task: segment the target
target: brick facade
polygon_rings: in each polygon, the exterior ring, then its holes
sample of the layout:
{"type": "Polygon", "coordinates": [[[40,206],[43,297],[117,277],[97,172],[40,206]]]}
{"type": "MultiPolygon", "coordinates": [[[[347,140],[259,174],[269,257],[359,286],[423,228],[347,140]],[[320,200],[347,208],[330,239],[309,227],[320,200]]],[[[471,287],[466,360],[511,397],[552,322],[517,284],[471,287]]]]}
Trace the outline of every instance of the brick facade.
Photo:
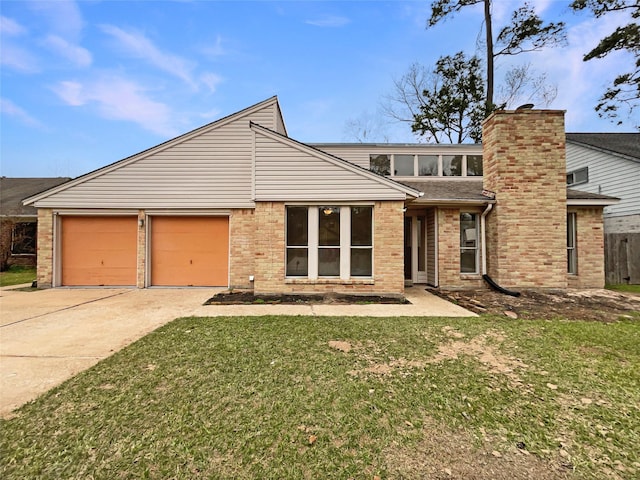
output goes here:
{"type": "Polygon", "coordinates": [[[354,279],[350,280],[330,279],[285,279],[285,204],[281,202],[257,202],[255,212],[255,230],[260,233],[255,238],[255,292],[262,294],[289,293],[317,293],[328,292],[362,294],[402,295],[404,291],[403,223],[404,219],[403,213],[404,201],[386,201],[374,203],[374,272],[373,279],[354,279]]]}
{"type": "MultiPolygon", "coordinates": [[[[438,254],[439,276],[439,285],[447,288],[458,289],[470,289],[482,287],[481,273],[475,274],[461,273],[460,260],[460,215],[462,211],[467,212],[474,213],[480,216],[481,210],[468,209],[462,210],[459,208],[437,208],[438,234],[438,254]]],[[[481,261],[481,253],[478,257],[479,264],[481,261]]],[[[478,265],[478,272],[480,272],[480,265],[478,265]]]]}
{"type": "Polygon", "coordinates": [[[565,288],[567,284],[566,235],[566,177],[564,112],[551,110],[524,110],[520,111],[500,111],[491,115],[483,124],[483,155],[484,169],[483,184],[485,189],[495,192],[497,204],[487,218],[488,242],[488,274],[499,284],[507,288],[565,288]]]}
{"type": "Polygon", "coordinates": [[[577,275],[567,275],[569,288],[603,288],[605,283],[604,256],[604,235],[602,207],[584,208],[571,207],[568,211],[576,213],[576,233],[577,257],[577,275]]]}
{"type": "Polygon", "coordinates": [[[54,248],[53,234],[54,226],[54,217],[52,209],[38,208],[38,226],[37,230],[38,234],[37,245],[37,284],[39,288],[51,288],[53,284],[54,248]]]}
{"type": "Polygon", "coordinates": [[[250,280],[250,276],[255,275],[255,255],[257,232],[255,221],[254,209],[238,209],[232,211],[229,220],[230,251],[229,260],[229,287],[234,288],[249,289],[253,288],[253,284],[250,280]]]}

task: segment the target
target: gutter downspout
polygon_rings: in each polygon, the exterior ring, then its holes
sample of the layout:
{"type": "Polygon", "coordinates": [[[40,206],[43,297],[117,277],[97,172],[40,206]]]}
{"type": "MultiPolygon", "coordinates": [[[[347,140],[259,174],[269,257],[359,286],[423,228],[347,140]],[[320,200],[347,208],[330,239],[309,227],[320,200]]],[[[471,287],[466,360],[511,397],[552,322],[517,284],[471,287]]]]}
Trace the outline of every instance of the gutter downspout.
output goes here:
{"type": "Polygon", "coordinates": [[[487,274],[486,249],[486,233],[485,218],[493,208],[493,204],[489,203],[481,215],[481,240],[482,244],[481,248],[482,256],[482,278],[494,289],[501,293],[516,297],[520,297],[520,292],[511,291],[502,287],[494,282],[487,274]]]}

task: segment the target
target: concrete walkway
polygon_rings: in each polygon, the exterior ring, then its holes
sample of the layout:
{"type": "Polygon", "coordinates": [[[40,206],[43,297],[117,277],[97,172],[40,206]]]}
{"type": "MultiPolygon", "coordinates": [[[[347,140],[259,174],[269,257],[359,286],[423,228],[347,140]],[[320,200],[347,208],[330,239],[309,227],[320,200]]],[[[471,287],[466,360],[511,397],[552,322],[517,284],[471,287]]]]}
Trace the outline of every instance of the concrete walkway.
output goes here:
{"type": "Polygon", "coordinates": [[[223,305],[203,306],[204,302],[219,290],[207,288],[174,289],[111,289],[107,288],[83,289],[52,289],[29,292],[0,288],[0,415],[6,417],[13,410],[168,322],[181,316],[238,316],[271,315],[350,316],[382,317],[387,316],[476,316],[475,314],[430,294],[420,287],[412,287],[405,291],[411,305],[330,305],[223,305]]]}

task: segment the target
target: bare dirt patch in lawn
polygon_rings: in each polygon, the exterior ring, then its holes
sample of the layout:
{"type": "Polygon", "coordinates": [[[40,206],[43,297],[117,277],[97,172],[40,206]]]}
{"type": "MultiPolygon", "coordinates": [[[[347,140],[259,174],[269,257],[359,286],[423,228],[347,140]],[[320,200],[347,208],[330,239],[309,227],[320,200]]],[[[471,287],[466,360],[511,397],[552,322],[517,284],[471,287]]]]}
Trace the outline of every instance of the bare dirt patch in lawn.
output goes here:
{"type": "Polygon", "coordinates": [[[564,318],[572,320],[583,320],[611,322],[619,320],[620,317],[637,318],[640,311],[640,297],[628,294],[602,289],[576,290],[554,290],[546,291],[522,290],[519,298],[484,289],[478,290],[455,291],[427,288],[430,292],[476,313],[483,314],[495,314],[513,318],[536,319],[549,319],[564,318]]]}
{"type": "MultiPolygon", "coordinates": [[[[465,431],[454,432],[430,419],[426,419],[422,428],[421,439],[415,444],[405,447],[396,443],[389,446],[384,453],[390,478],[448,480],[558,480],[571,478],[572,466],[560,460],[550,463],[535,455],[531,455],[526,449],[526,445],[521,444],[508,451],[499,452],[491,449],[491,439],[485,437],[479,447],[465,431]]],[[[413,426],[409,425],[401,428],[409,429],[413,426]]]]}

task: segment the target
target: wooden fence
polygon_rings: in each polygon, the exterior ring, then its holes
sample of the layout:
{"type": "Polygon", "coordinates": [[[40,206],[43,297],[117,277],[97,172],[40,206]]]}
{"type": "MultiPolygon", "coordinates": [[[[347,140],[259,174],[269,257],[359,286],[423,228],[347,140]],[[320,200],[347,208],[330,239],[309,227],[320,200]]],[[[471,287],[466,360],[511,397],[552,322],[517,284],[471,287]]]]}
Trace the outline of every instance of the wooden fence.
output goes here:
{"type": "Polygon", "coordinates": [[[640,284],[640,233],[609,233],[605,235],[605,272],[607,284],[640,284]]]}

